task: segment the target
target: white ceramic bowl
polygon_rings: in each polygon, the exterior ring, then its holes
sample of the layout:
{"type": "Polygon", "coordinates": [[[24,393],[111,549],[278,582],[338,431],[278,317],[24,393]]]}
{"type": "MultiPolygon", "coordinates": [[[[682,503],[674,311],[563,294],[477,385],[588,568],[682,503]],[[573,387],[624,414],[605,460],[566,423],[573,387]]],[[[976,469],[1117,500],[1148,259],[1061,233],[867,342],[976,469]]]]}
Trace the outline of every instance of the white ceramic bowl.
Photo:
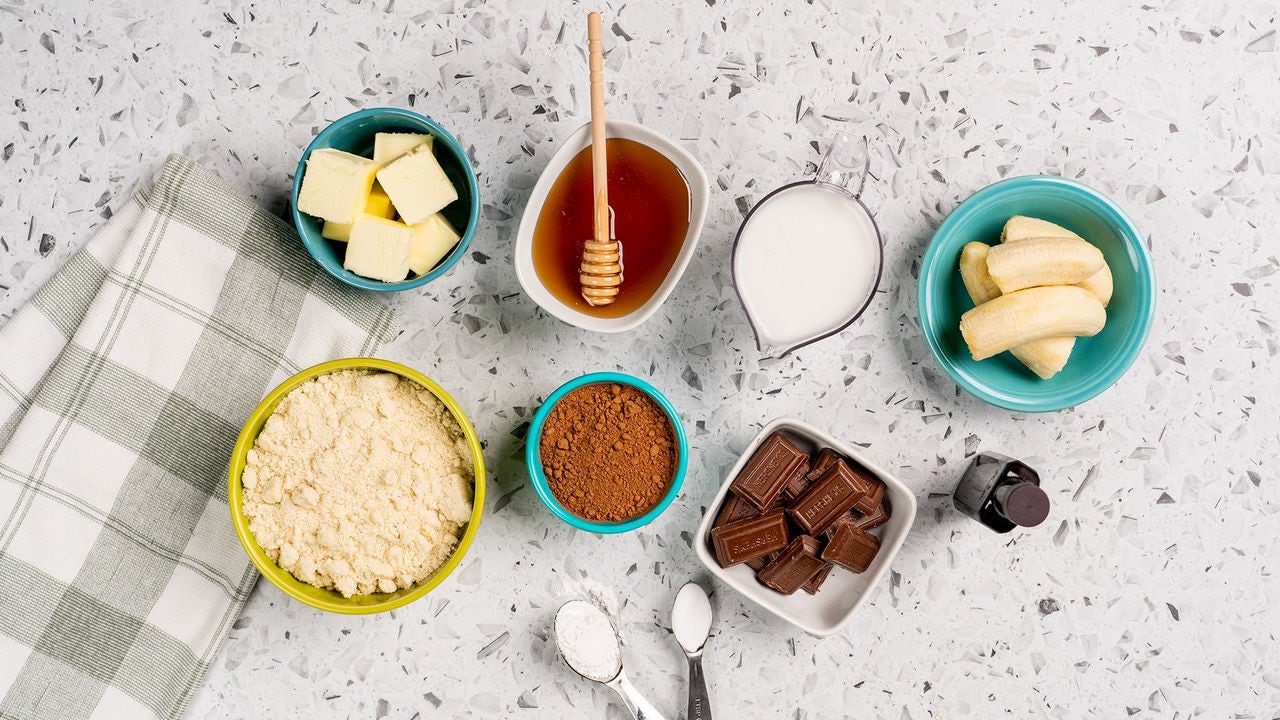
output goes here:
{"type": "Polygon", "coordinates": [[[823,637],[840,631],[858,608],[865,603],[888,569],[913,523],[917,506],[914,494],[904,483],[869,460],[855,449],[800,420],[782,417],[767,424],[745,450],[722,484],[699,526],[695,546],[699,559],[719,579],[765,609],[815,636],[823,637]],[[763,441],[774,431],[782,431],[803,450],[814,454],[823,447],[830,447],[869,471],[886,484],[886,498],[892,513],[889,522],[872,532],[880,536],[881,548],[865,573],[855,574],[837,566],[816,595],[801,590],[790,596],[776,592],[758,581],[753,570],[744,564],[722,569],[710,548],[710,534],[715,517],[728,494],[730,484],[763,441]]]}
{"type": "Polygon", "coordinates": [[[704,172],[693,156],[669,138],[639,124],[609,119],[606,124],[606,136],[636,141],[655,149],[674,163],[687,182],[690,198],[689,227],[680,252],[662,284],[647,302],[629,314],[616,318],[600,318],[585,314],[561,302],[542,283],[534,267],[532,252],[534,230],[549,191],[571,159],[590,144],[590,124],[586,124],[571,134],[551,159],[536,184],[523,212],[516,239],[515,262],[517,277],[526,294],[550,314],[570,324],[592,331],[609,333],[630,330],[652,316],[673,290],[694,254],[705,219],[709,194],[709,185],[704,172]]]}

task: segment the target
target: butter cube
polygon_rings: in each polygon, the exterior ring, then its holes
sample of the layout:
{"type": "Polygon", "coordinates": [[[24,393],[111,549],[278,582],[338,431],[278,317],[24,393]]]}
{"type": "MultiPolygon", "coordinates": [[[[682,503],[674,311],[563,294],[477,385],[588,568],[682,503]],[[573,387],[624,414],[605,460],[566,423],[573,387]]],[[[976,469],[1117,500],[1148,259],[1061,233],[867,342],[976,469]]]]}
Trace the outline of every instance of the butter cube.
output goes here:
{"type": "Polygon", "coordinates": [[[377,179],[390,197],[396,210],[404,222],[411,225],[420,223],[458,198],[458,194],[433,154],[431,146],[420,145],[377,171],[377,179]]]}
{"type": "MultiPolygon", "coordinates": [[[[389,198],[381,187],[375,182],[363,212],[388,219],[393,219],[395,213],[389,198]]],[[[341,242],[348,242],[352,225],[351,223],[336,223],[329,221],[325,221],[321,231],[321,237],[341,242]]]]}
{"type": "Polygon", "coordinates": [[[432,147],[434,137],[428,134],[406,133],[376,133],[372,160],[380,165],[385,165],[421,145],[432,147]]]}
{"type": "Polygon", "coordinates": [[[370,159],[331,148],[324,148],[313,151],[307,160],[297,205],[299,211],[336,223],[351,223],[368,203],[372,185],[379,166],[370,159]]]}
{"type": "Polygon", "coordinates": [[[369,199],[366,205],[364,212],[388,219],[393,219],[395,216],[395,211],[390,199],[383,188],[379,184],[375,182],[372,188],[369,199]]]}
{"type": "Polygon", "coordinates": [[[321,237],[339,242],[347,242],[349,239],[352,223],[336,223],[329,221],[324,221],[321,231],[321,237]]]}
{"type": "Polygon", "coordinates": [[[437,213],[430,216],[422,223],[412,226],[414,237],[409,259],[410,268],[416,275],[423,275],[430,271],[459,242],[460,235],[442,214],[437,213]]]}
{"type": "Polygon", "coordinates": [[[369,214],[363,213],[356,217],[351,229],[344,261],[344,268],[363,277],[389,282],[398,282],[407,278],[409,270],[409,255],[414,241],[414,230],[404,224],[369,214]]]}

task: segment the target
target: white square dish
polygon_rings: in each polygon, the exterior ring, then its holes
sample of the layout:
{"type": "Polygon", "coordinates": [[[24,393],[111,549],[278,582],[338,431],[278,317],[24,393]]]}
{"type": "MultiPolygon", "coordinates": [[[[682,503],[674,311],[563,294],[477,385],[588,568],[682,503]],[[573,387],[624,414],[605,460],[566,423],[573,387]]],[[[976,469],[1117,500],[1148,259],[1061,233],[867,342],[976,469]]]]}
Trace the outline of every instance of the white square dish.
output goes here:
{"type": "Polygon", "coordinates": [[[698,557],[712,574],[760,606],[814,636],[824,637],[840,631],[858,609],[865,603],[888,569],[913,523],[917,507],[915,495],[904,483],[869,460],[856,449],[798,419],[780,418],[768,423],[747,447],[722,483],[714,500],[710,503],[697,532],[695,547],[698,557]],[[765,439],[775,431],[782,432],[802,450],[815,454],[823,447],[828,447],[861,465],[886,485],[885,499],[891,512],[888,522],[872,532],[880,536],[880,549],[866,572],[857,575],[837,566],[815,596],[802,590],[790,596],[776,592],[757,581],[755,572],[744,564],[722,569],[711,550],[710,534],[714,520],[729,492],[730,484],[765,439]]]}

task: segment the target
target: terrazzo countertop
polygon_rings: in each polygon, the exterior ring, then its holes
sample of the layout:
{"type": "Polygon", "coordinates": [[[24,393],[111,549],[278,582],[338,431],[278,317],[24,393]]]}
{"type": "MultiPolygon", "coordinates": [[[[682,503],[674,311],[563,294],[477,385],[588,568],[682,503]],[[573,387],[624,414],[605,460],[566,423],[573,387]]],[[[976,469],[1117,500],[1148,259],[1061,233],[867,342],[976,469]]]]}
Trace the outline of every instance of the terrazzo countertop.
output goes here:
{"type": "Polygon", "coordinates": [[[692,1],[604,5],[611,116],[640,121],[680,140],[712,178],[711,208],[698,253],[668,303],[636,332],[593,336],[548,317],[520,292],[511,263],[513,236],[531,186],[560,141],[587,119],[584,6],[565,2],[395,2],[259,3],[3,2],[0,11],[0,315],[9,316],[171,152],[187,152],[279,213],[301,148],[328,122],[357,108],[391,104],[430,114],[461,138],[480,176],[483,224],[467,258],[433,285],[393,297],[406,331],[385,354],[421,369],[455,394],[486,439],[492,494],[478,539],[457,573],[425,600],[384,616],[348,618],[314,612],[260,582],[191,709],[191,717],[622,717],[608,691],[579,680],[558,659],[546,626],[573,583],[586,576],[619,594],[628,673],[672,719],[684,705],[686,665],[667,627],[674,590],[689,578],[707,579],[690,548],[691,534],[726,471],[763,422],[791,414],[856,443],[915,490],[921,512],[889,575],[848,631],[821,641],[805,636],[713,583],[717,625],[704,659],[717,718],[1280,718],[1280,367],[1279,363],[1280,67],[1275,4],[1179,0],[1047,2],[692,1]],[[1113,196],[1143,229],[1159,276],[1159,313],[1141,359],[1107,394],[1068,411],[1028,416],[995,409],[959,391],[933,363],[916,323],[914,273],[934,228],[963,197],[1001,177],[1040,172],[1073,176],[1113,196]],[[770,189],[810,172],[825,138],[839,128],[870,139],[871,173],[863,196],[886,238],[886,272],[870,311],[845,333],[779,361],[761,359],[730,285],[729,250],[744,209],[770,189]],[[584,535],[551,518],[526,484],[521,437],[541,398],[580,373],[609,368],[649,377],[683,412],[692,443],[690,474],[680,497],[655,524],[623,536],[584,535]],[[1054,507],[1048,522],[1034,530],[998,537],[953,510],[949,494],[969,458],[981,448],[1021,455],[1042,472],[1054,507]]]}

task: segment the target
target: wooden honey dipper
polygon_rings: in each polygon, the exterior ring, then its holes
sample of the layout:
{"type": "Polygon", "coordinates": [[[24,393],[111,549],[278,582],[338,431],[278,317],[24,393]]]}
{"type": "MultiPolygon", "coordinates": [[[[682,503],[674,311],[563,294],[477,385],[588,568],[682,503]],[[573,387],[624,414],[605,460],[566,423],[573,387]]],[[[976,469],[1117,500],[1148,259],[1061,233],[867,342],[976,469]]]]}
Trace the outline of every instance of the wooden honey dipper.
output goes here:
{"type": "Polygon", "coordinates": [[[590,84],[594,206],[593,221],[593,237],[585,242],[580,271],[581,295],[590,306],[601,306],[613,303],[618,295],[623,278],[622,244],[611,236],[607,187],[606,132],[604,106],[603,59],[601,15],[593,11],[588,17],[590,84]]]}

